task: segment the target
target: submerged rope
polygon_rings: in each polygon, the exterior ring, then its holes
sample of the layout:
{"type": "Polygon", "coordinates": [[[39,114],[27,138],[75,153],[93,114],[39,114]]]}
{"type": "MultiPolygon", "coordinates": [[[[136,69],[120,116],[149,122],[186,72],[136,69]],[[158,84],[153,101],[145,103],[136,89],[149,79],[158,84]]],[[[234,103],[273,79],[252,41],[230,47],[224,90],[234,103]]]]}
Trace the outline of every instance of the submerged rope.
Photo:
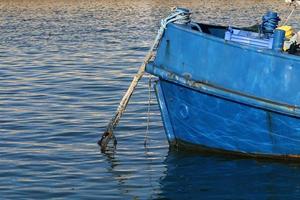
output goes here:
{"type": "Polygon", "coordinates": [[[147,145],[149,132],[150,120],[151,103],[152,97],[151,92],[152,80],[152,76],[153,75],[149,74],[148,79],[148,102],[147,117],[147,124],[145,137],[144,142],[144,146],[146,147],[147,145]]]}
{"type": "Polygon", "coordinates": [[[161,21],[161,26],[153,44],[145,58],[137,73],[134,77],[128,89],[122,99],[114,116],[109,123],[106,129],[101,138],[98,142],[101,148],[101,151],[104,152],[106,151],[106,148],[110,140],[113,139],[114,143],[113,143],[115,148],[117,144],[117,141],[115,135],[114,137],[113,131],[114,129],[117,125],[122,115],[125,110],[133,92],[137,85],[139,81],[142,77],[144,74],[146,66],[149,61],[154,58],[156,50],[164,33],[164,31],[167,27],[168,24],[173,22],[174,23],[185,24],[191,22],[190,18],[191,12],[187,9],[179,8],[175,8],[171,14],[166,18],[161,21]]]}

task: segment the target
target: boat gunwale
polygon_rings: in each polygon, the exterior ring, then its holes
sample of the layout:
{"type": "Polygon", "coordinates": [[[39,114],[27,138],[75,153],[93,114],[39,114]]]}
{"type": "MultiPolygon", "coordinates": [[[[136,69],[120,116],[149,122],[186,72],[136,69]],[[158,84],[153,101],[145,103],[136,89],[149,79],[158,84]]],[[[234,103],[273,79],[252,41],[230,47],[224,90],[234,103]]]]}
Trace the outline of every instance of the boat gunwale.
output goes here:
{"type": "Polygon", "coordinates": [[[206,81],[198,81],[187,78],[174,73],[156,66],[152,62],[147,65],[146,71],[151,74],[155,75],[163,80],[167,81],[184,86],[196,91],[215,96],[218,98],[222,98],[231,101],[260,109],[267,110],[273,112],[279,113],[290,116],[300,118],[300,108],[299,106],[287,104],[266,99],[247,94],[242,93],[237,91],[231,90],[218,86],[211,84],[206,81]]]}
{"type": "MultiPolygon", "coordinates": [[[[198,31],[191,29],[185,28],[183,25],[172,23],[168,25],[167,28],[174,28],[179,29],[186,32],[203,37],[210,40],[227,45],[237,47],[244,50],[246,49],[258,53],[265,54],[271,56],[281,57],[281,58],[290,60],[291,61],[295,60],[296,61],[300,63],[300,56],[291,54],[285,54],[280,51],[280,52],[275,51],[271,49],[269,49],[257,48],[249,45],[237,43],[238,42],[227,41],[224,39],[214,36],[214,35],[198,31]]],[[[222,27],[224,26],[219,26],[222,27]]]]}

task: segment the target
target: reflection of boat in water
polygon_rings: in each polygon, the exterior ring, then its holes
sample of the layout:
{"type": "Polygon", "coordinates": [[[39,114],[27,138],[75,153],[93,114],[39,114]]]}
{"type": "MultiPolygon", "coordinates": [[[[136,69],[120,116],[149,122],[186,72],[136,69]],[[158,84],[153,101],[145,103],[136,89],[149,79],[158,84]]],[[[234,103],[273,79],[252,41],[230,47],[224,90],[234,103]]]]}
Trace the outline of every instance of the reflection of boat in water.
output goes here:
{"type": "Polygon", "coordinates": [[[167,170],[164,178],[160,180],[161,190],[160,198],[163,199],[294,199],[300,197],[300,185],[299,181],[300,177],[300,165],[293,163],[260,162],[256,160],[246,159],[233,159],[215,156],[193,154],[189,152],[174,152],[170,151],[165,161],[167,170]]]}
{"type": "Polygon", "coordinates": [[[171,145],[187,144],[197,148],[254,156],[276,156],[282,158],[300,158],[300,62],[299,35],[295,34],[288,42],[286,33],[290,34],[290,30],[276,29],[279,20],[277,13],[269,12],[264,16],[262,25],[255,32],[253,28],[235,28],[190,22],[174,23],[169,24],[158,47],[157,53],[154,61],[147,66],[146,71],[160,78],[155,87],[167,136],[171,145]]]}

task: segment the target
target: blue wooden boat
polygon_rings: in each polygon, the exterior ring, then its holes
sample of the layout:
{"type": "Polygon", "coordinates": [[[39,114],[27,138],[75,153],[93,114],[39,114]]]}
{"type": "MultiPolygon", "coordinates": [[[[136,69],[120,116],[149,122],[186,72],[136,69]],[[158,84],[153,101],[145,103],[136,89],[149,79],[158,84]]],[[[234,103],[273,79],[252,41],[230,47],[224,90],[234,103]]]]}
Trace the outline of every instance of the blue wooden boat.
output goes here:
{"type": "Polygon", "coordinates": [[[262,25],[245,28],[235,28],[223,26],[218,26],[192,22],[182,23],[169,23],[158,47],[155,59],[147,65],[146,71],[158,77],[155,88],[168,141],[173,146],[182,146],[218,152],[251,156],[286,158],[300,158],[300,60],[298,44],[294,43],[293,50],[283,51],[285,32],[281,30],[276,29],[279,19],[276,13],[269,12],[263,19],[262,25]]]}

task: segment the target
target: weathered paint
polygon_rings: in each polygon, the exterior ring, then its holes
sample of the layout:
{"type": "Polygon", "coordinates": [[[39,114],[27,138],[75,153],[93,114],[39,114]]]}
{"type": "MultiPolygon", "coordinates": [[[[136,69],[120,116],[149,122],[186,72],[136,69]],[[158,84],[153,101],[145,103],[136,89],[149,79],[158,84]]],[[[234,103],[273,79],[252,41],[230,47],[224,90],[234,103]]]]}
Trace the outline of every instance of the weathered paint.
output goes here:
{"type": "Polygon", "coordinates": [[[300,57],[281,53],[266,49],[259,49],[249,46],[237,44],[211,35],[191,30],[179,25],[170,24],[167,29],[158,49],[154,65],[161,68],[181,76],[189,74],[191,79],[197,82],[206,82],[212,85],[216,86],[240,93],[288,105],[300,106],[300,57]],[[169,44],[167,46],[167,39],[169,44]]]}
{"type": "Polygon", "coordinates": [[[173,126],[169,117],[170,116],[168,112],[165,100],[164,95],[161,88],[160,89],[160,85],[157,85],[156,94],[159,104],[159,109],[160,107],[161,114],[163,121],[167,137],[170,145],[174,145],[176,143],[175,138],[174,132],[173,130],[173,126]]]}
{"type": "Polygon", "coordinates": [[[147,72],[153,74],[162,79],[179,84],[180,85],[189,87],[192,89],[207,93],[213,95],[223,98],[230,99],[235,101],[264,109],[267,109],[274,112],[278,112],[294,116],[300,116],[300,111],[299,107],[292,105],[284,104],[280,102],[276,102],[250,95],[238,92],[239,91],[232,91],[227,89],[212,85],[207,82],[198,82],[176,74],[168,71],[164,69],[154,66],[152,62],[147,65],[147,72]]]}
{"type": "Polygon", "coordinates": [[[146,71],[160,78],[157,84],[156,89],[166,131],[171,144],[181,141],[201,147],[248,155],[275,156],[283,158],[298,158],[300,154],[300,90],[298,86],[300,82],[300,57],[284,54],[267,50],[259,50],[252,47],[238,45],[206,34],[186,29],[182,26],[173,24],[168,27],[157,52],[156,59],[146,67],[146,71]]]}
{"type": "Polygon", "coordinates": [[[156,87],[159,101],[163,100],[165,103],[159,106],[165,105],[160,109],[166,111],[163,116],[168,116],[169,122],[163,121],[168,132],[168,127],[172,126],[172,130],[176,139],[189,143],[199,145],[204,147],[247,154],[270,156],[271,155],[300,155],[300,127],[299,118],[262,109],[230,100],[222,98],[185,87],[168,81],[159,80],[156,87]]]}

